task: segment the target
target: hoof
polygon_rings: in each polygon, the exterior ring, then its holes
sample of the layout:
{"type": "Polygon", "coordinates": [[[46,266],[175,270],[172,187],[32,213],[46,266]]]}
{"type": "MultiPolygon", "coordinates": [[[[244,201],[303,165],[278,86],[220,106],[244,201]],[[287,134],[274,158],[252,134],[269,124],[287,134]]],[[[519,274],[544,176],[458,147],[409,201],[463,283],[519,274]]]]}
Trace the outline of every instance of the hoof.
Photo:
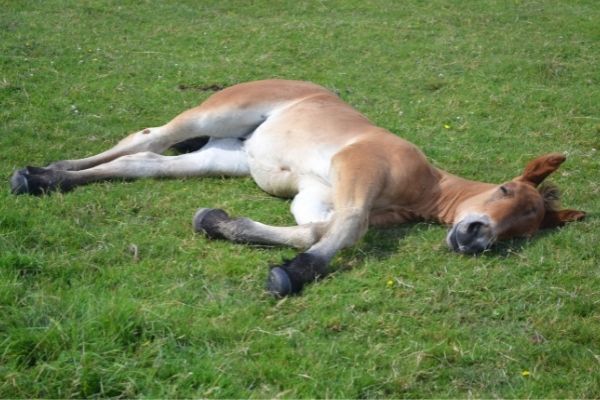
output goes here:
{"type": "Polygon", "coordinates": [[[270,270],[267,281],[267,291],[271,294],[277,297],[284,297],[288,295],[293,293],[291,280],[289,276],[285,270],[279,267],[275,267],[270,270]]]}
{"type": "Polygon", "coordinates": [[[10,180],[11,189],[11,193],[16,195],[25,194],[29,194],[29,187],[26,175],[27,175],[26,169],[20,169],[22,170],[15,171],[12,176],[10,180]]]}
{"type": "Polygon", "coordinates": [[[295,294],[300,293],[305,285],[315,281],[327,275],[327,261],[314,255],[306,253],[300,253],[294,259],[285,261],[282,265],[276,266],[270,269],[267,281],[267,290],[272,294],[278,297],[282,297],[295,294]]]}
{"type": "Polygon", "coordinates": [[[45,168],[29,166],[15,172],[12,176],[10,180],[12,194],[30,194],[38,196],[49,194],[54,191],[59,190],[65,192],[70,190],[74,187],[73,183],[68,179],[64,171],[57,171],[45,168]]]}
{"type": "Polygon", "coordinates": [[[225,237],[220,233],[219,224],[230,220],[228,214],[224,211],[220,209],[200,208],[195,214],[192,222],[194,231],[198,233],[203,233],[208,237],[212,239],[224,239],[225,237]]]}

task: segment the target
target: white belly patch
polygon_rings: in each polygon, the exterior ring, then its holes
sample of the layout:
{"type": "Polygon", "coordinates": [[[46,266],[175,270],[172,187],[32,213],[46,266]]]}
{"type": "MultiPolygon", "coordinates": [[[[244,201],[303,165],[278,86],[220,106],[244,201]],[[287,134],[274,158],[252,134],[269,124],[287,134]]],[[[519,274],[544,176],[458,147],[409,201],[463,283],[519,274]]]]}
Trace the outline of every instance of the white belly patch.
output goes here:
{"type": "MultiPolygon", "coordinates": [[[[256,130],[251,137],[244,142],[244,149],[246,153],[251,175],[259,187],[266,192],[279,197],[293,197],[299,192],[301,182],[308,180],[317,180],[328,186],[329,171],[331,158],[338,149],[333,146],[320,146],[305,140],[299,140],[298,135],[303,132],[297,132],[283,128],[283,131],[271,130],[272,126],[268,120],[256,130]]],[[[275,127],[276,130],[282,127],[275,127]]]]}
{"type": "Polygon", "coordinates": [[[289,198],[295,196],[298,191],[298,180],[296,174],[293,173],[289,167],[271,164],[257,160],[257,159],[248,154],[248,162],[250,169],[250,173],[257,185],[266,192],[275,196],[289,198]]]}

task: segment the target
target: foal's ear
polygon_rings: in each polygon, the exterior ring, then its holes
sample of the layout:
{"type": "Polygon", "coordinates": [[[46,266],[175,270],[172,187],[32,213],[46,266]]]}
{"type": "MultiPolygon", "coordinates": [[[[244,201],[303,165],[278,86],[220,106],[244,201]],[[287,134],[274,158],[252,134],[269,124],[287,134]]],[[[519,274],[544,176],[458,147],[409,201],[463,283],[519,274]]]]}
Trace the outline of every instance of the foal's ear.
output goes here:
{"type": "Polygon", "coordinates": [[[559,167],[567,158],[561,153],[551,153],[539,157],[529,162],[525,168],[523,174],[514,180],[525,182],[535,186],[539,185],[546,177],[558,169],[559,167]]]}
{"type": "Polygon", "coordinates": [[[547,229],[562,226],[569,222],[578,221],[585,219],[586,214],[585,212],[576,210],[568,209],[562,209],[564,210],[555,211],[547,210],[543,219],[540,225],[540,229],[547,229]]]}

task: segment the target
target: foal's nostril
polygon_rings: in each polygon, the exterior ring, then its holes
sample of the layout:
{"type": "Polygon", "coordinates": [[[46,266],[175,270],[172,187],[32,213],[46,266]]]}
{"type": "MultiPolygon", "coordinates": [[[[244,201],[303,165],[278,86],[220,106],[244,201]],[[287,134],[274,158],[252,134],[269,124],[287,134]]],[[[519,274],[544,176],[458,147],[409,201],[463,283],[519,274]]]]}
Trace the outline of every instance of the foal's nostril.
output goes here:
{"type": "Polygon", "coordinates": [[[469,224],[467,228],[467,233],[473,235],[478,233],[483,226],[484,224],[481,222],[476,221],[469,224]]]}
{"type": "Polygon", "coordinates": [[[467,253],[472,254],[481,252],[490,247],[493,241],[492,230],[492,225],[488,218],[484,216],[467,216],[455,225],[450,231],[446,240],[451,249],[461,253],[467,253]]]}
{"type": "Polygon", "coordinates": [[[456,238],[458,242],[462,245],[469,245],[483,236],[485,236],[485,228],[487,225],[484,221],[477,221],[467,222],[458,226],[458,228],[456,231],[456,238]]]}

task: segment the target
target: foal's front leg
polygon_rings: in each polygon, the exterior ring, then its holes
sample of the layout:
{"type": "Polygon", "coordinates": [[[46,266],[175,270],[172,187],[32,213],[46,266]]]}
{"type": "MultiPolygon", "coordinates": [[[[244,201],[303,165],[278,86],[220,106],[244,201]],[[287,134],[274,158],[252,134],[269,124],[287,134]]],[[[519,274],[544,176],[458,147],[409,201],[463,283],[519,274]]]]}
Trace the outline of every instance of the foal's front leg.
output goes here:
{"type": "Polygon", "coordinates": [[[284,296],[300,292],[304,285],[328,274],[328,265],[338,251],[357,242],[367,230],[369,215],[373,201],[385,182],[385,168],[378,168],[369,162],[365,165],[356,162],[364,152],[359,145],[343,151],[334,157],[332,164],[333,186],[333,212],[330,218],[321,222],[303,224],[293,227],[272,227],[246,219],[231,219],[224,211],[216,209],[200,209],[194,219],[194,227],[197,232],[202,232],[211,238],[263,244],[288,245],[304,250],[293,259],[271,269],[267,282],[267,290],[277,296],[284,296]]]}
{"type": "MultiPolygon", "coordinates": [[[[230,218],[226,212],[220,209],[214,209],[200,208],[193,218],[193,227],[196,232],[201,233],[212,239],[224,239],[241,243],[250,243],[264,245],[271,245],[288,246],[304,250],[308,249],[320,240],[329,227],[329,222],[313,222],[295,226],[281,227],[266,225],[247,218],[230,218]]],[[[321,263],[312,265],[311,263],[312,257],[300,256],[295,258],[297,264],[300,257],[303,261],[300,269],[289,265],[294,261],[285,263],[292,269],[286,272],[280,267],[272,268],[267,281],[267,290],[277,296],[282,296],[299,292],[304,284],[326,274],[325,265],[321,263]],[[290,278],[289,274],[293,274],[295,278],[290,278]]]]}
{"type": "Polygon", "coordinates": [[[366,233],[369,223],[369,217],[373,202],[382,190],[385,184],[387,170],[384,163],[380,165],[381,158],[365,158],[364,154],[370,154],[370,149],[363,144],[356,143],[341,151],[332,158],[331,171],[333,194],[333,214],[323,234],[313,245],[290,261],[271,270],[268,283],[270,291],[275,294],[281,296],[300,291],[304,285],[328,274],[328,265],[339,250],[353,245],[366,233]]]}
{"type": "Polygon", "coordinates": [[[282,264],[271,268],[267,281],[267,290],[276,296],[281,297],[300,292],[305,284],[312,282],[327,275],[329,262],[340,249],[352,245],[366,232],[368,221],[367,213],[362,208],[353,208],[336,212],[330,221],[308,223],[296,226],[286,227],[276,227],[263,224],[244,218],[231,219],[222,209],[200,209],[193,218],[194,231],[203,233],[213,239],[225,239],[237,242],[270,245],[284,245],[304,250],[291,260],[286,261],[282,264]]]}

